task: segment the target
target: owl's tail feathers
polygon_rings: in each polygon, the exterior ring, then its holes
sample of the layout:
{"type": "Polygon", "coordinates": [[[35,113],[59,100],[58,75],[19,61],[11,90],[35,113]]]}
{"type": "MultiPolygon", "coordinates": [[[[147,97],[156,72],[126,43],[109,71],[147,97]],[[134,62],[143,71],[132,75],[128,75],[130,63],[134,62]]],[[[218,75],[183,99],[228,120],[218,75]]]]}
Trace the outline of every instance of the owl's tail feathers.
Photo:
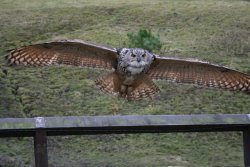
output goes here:
{"type": "Polygon", "coordinates": [[[100,90],[106,93],[114,95],[119,95],[119,88],[121,84],[118,74],[115,72],[113,72],[109,74],[102,77],[95,81],[96,85],[100,88],[100,90]]]}
{"type": "Polygon", "coordinates": [[[96,80],[96,84],[101,90],[102,91],[106,93],[119,96],[129,100],[139,100],[148,98],[151,99],[157,95],[158,95],[160,91],[159,89],[151,79],[147,75],[143,75],[137,78],[133,84],[128,86],[129,85],[123,85],[122,79],[120,78],[116,72],[113,72],[109,74],[100,78],[101,79],[96,80]]]}
{"type": "Polygon", "coordinates": [[[155,97],[155,96],[159,94],[160,90],[157,85],[153,82],[151,78],[150,79],[147,75],[143,75],[141,76],[135,80],[135,82],[132,86],[132,91],[130,92],[128,92],[127,99],[130,100],[134,100],[151,99],[155,97]]]}

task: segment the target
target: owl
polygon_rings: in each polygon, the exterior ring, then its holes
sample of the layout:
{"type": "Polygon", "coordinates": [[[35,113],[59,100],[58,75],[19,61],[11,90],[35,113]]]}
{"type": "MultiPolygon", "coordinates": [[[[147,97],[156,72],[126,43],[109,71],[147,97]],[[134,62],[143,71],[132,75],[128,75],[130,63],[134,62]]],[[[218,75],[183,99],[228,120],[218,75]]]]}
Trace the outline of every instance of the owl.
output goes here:
{"type": "Polygon", "coordinates": [[[104,92],[122,97],[129,100],[138,100],[146,98],[152,98],[159,93],[160,90],[152,80],[157,79],[170,81],[178,83],[185,83],[199,85],[206,87],[213,87],[231,90],[238,90],[250,94],[250,75],[221,66],[202,61],[187,59],[182,59],[167,57],[161,57],[146,50],[138,48],[120,48],[118,49],[94,44],[80,40],[74,39],[76,40],[64,40],[27,46],[16,49],[10,52],[7,56],[8,61],[10,65],[46,66],[63,64],[72,66],[87,67],[109,70],[110,73],[101,77],[95,81],[96,85],[104,92]]]}

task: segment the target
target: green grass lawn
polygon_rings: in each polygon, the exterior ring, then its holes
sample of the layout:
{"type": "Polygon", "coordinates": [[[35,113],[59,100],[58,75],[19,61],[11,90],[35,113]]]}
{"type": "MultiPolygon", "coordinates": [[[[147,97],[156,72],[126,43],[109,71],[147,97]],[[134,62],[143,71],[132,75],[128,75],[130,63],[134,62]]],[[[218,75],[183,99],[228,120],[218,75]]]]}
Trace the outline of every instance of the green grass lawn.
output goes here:
{"type": "MultiPolygon", "coordinates": [[[[85,0],[45,0],[41,1],[27,0],[2,0],[0,6],[0,117],[66,116],[89,115],[112,115],[112,106],[118,105],[118,115],[171,114],[210,114],[233,113],[250,113],[250,97],[244,93],[224,91],[213,89],[203,89],[190,85],[179,85],[162,81],[156,81],[161,89],[161,97],[151,102],[128,102],[102,93],[94,86],[94,80],[106,72],[104,71],[62,66],[33,68],[29,67],[8,67],[4,56],[12,49],[33,43],[45,42],[59,39],[78,38],[114,47],[124,47],[128,46],[127,32],[136,32],[141,28],[150,28],[154,34],[159,34],[164,46],[157,54],[181,57],[196,58],[226,66],[250,74],[250,2],[245,0],[191,0],[187,1],[181,0],[131,0],[123,1],[108,0],[104,1],[98,0],[89,1],[85,0]]],[[[110,167],[139,166],[158,166],[219,167],[223,166],[234,167],[243,166],[242,133],[231,133],[148,134],[126,135],[108,135],[49,137],[48,145],[50,166],[79,166],[110,167]]],[[[29,166],[34,165],[33,148],[33,138],[8,139],[0,139],[0,166],[29,166]]]]}

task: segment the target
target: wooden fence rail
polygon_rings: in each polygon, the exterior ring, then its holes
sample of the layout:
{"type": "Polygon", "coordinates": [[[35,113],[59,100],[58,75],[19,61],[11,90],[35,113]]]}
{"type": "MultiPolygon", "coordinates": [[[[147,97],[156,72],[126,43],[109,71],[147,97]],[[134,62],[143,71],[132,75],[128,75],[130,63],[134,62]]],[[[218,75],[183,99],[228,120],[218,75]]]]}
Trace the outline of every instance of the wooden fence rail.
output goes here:
{"type": "Polygon", "coordinates": [[[0,137],[34,137],[34,145],[35,161],[36,167],[48,167],[47,141],[47,136],[68,135],[79,135],[102,134],[148,133],[159,133],[182,132],[211,132],[234,131],[243,131],[244,161],[245,167],[250,167],[250,114],[218,114],[216,115],[162,115],[118,116],[84,116],[54,117],[46,117],[24,118],[4,118],[0,119],[0,137]]]}

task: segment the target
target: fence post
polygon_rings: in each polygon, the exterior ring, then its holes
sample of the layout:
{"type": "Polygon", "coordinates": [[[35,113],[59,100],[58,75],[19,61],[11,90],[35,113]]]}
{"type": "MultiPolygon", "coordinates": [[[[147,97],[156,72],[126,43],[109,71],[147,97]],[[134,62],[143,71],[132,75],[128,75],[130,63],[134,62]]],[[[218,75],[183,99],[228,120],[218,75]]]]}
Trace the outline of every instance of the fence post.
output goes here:
{"type": "Polygon", "coordinates": [[[37,129],[35,133],[34,139],[34,143],[35,159],[35,163],[36,167],[48,167],[48,162],[47,145],[47,139],[46,130],[44,129],[37,129]]]}
{"type": "Polygon", "coordinates": [[[47,144],[47,133],[45,127],[45,122],[43,117],[36,117],[35,120],[36,125],[36,129],[34,137],[34,146],[35,162],[35,166],[38,167],[48,167],[48,161],[47,144]]]}
{"type": "Polygon", "coordinates": [[[243,131],[243,138],[244,154],[244,163],[245,167],[250,167],[250,129],[243,131]]]}

